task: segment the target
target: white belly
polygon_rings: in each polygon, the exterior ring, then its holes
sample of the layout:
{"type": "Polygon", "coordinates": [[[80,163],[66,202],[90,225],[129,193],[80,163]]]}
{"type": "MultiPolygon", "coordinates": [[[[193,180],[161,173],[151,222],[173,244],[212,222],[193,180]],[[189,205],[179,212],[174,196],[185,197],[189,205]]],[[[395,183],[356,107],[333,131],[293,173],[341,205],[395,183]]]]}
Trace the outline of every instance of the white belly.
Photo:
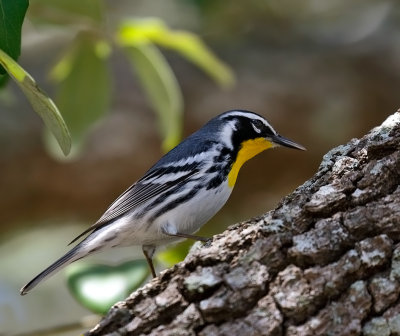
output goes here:
{"type": "Polygon", "coordinates": [[[176,226],[177,231],[184,233],[194,233],[217,213],[227,201],[230,195],[232,190],[226,183],[222,183],[219,187],[205,192],[201,192],[193,197],[192,199],[160,217],[159,219],[155,221],[155,226],[160,228],[166,222],[176,226]]]}
{"type": "MultiPolygon", "coordinates": [[[[154,210],[139,219],[134,219],[134,213],[130,216],[124,216],[118,219],[96,232],[90,244],[102,245],[103,249],[116,246],[149,245],[164,245],[181,239],[169,236],[162,232],[162,227],[171,226],[175,228],[177,232],[189,234],[193,234],[197,231],[219,211],[228,199],[232,191],[227,182],[223,182],[220,186],[214,189],[199,192],[193,198],[165,213],[151,222],[149,219],[154,214],[154,210]]],[[[179,194],[174,196],[178,198],[179,194]]]]}
{"type": "Polygon", "coordinates": [[[161,232],[161,228],[167,224],[175,227],[176,231],[181,233],[192,234],[196,232],[218,212],[226,202],[231,194],[232,190],[226,183],[222,183],[219,187],[205,192],[200,192],[191,199],[185,203],[162,215],[152,223],[149,233],[152,236],[147,238],[150,240],[157,240],[156,245],[167,243],[172,240],[177,240],[172,237],[166,237],[166,235],[161,232]]]}

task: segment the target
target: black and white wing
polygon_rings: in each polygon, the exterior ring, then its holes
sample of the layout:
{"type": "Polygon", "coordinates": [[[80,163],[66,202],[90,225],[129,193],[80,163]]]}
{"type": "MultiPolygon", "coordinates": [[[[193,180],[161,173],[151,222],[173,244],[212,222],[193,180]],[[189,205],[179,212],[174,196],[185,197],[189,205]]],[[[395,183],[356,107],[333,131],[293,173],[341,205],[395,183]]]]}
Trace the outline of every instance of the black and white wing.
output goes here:
{"type": "Polygon", "coordinates": [[[96,223],[95,223],[69,243],[72,244],[89,232],[100,228],[108,224],[112,221],[145,203],[151,199],[180,185],[184,184],[188,180],[198,173],[198,169],[183,171],[176,173],[176,178],[161,183],[162,179],[158,178],[166,171],[163,169],[156,169],[156,170],[148,172],[145,176],[130,187],[114,201],[111,205],[96,223]]]}

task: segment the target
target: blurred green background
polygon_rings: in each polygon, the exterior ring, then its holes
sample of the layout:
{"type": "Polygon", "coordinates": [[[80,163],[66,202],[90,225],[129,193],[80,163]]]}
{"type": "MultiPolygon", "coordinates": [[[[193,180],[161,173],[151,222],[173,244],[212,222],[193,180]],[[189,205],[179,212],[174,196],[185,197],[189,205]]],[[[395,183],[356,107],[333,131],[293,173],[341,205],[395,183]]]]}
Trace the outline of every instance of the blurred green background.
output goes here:
{"type": "MultiPolygon", "coordinates": [[[[162,155],[165,144],[165,128],[154,104],[143,89],[139,71],[132,72],[129,60],[123,52],[112,46],[102,73],[80,79],[84,85],[63,97],[63,87],[49,73],[67,54],[80,32],[90,30],[94,19],[105,37],[126,18],[158,18],[172,29],[196,33],[217,57],[231,68],[236,78],[234,85],[217,85],[218,81],[186,58],[166,46],[160,49],[170,65],[181,88],[183,114],[175,116],[185,136],[202,126],[207,120],[224,111],[237,108],[251,110],[264,115],[281,134],[307,147],[307,153],[280,149],[266,152],[253,159],[243,168],[232,196],[221,212],[201,230],[200,235],[209,236],[221,232],[229,225],[263,213],[275,207],[281,198],[315,173],[323,155],[331,148],[363,134],[380,123],[400,106],[400,5],[397,1],[359,0],[244,1],[236,0],[106,0],[101,3],[102,16],[96,17],[65,8],[66,1],[52,0],[60,5],[58,9],[43,0],[32,0],[23,27],[21,56],[18,61],[57,102],[72,100],[71,109],[90,96],[98,115],[86,122],[89,126],[84,129],[85,141],[79,144],[80,152],[69,160],[60,160],[49,154],[43,125],[15,84],[10,82],[0,90],[0,238],[0,334],[15,334],[64,326],[74,328],[75,324],[91,313],[72,297],[66,286],[66,272],[61,272],[24,297],[19,297],[19,288],[45,267],[67,251],[66,244],[100,217],[109,204],[124,190],[137,179],[162,155]],[[99,83],[98,75],[103,77],[103,96],[93,95],[91,89],[99,83]]],[[[116,265],[143,258],[140,248],[124,248],[90,257],[87,263],[105,263],[116,265]]],[[[61,332],[62,335],[76,335],[80,329],[61,332]]],[[[94,63],[86,64],[82,56],[80,67],[89,69],[94,63]]],[[[168,265],[163,258],[158,264],[159,271],[168,265]]],[[[82,4],[99,3],[95,0],[84,0],[82,4]]],[[[179,126],[172,133],[179,137],[179,126]]]]}

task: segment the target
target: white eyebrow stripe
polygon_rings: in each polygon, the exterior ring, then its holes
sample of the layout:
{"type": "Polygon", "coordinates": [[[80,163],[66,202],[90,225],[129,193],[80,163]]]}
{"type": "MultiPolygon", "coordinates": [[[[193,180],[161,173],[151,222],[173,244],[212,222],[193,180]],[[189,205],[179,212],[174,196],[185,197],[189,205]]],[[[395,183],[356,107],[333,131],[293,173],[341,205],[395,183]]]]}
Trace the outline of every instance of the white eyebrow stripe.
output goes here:
{"type": "Polygon", "coordinates": [[[233,116],[243,117],[250,118],[254,119],[259,120],[262,122],[271,129],[274,133],[274,134],[278,134],[277,133],[274,129],[268,122],[267,120],[266,120],[262,117],[256,114],[250,112],[234,111],[226,114],[224,117],[233,116]]]}

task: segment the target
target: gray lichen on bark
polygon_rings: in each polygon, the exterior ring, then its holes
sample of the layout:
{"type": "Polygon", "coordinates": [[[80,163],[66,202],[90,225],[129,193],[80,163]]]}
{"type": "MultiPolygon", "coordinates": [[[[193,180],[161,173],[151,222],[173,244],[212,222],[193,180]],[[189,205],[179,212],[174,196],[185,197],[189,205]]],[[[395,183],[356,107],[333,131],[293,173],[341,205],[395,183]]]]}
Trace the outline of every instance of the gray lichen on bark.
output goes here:
{"type": "Polygon", "coordinates": [[[96,327],[86,334],[93,335],[255,335],[400,335],[400,113],[397,112],[365,136],[333,149],[325,155],[317,173],[309,180],[281,201],[277,208],[260,217],[232,226],[221,234],[215,236],[211,244],[195,248],[184,261],[165,271],[147,285],[133,293],[124,301],[117,303],[96,327]]]}

